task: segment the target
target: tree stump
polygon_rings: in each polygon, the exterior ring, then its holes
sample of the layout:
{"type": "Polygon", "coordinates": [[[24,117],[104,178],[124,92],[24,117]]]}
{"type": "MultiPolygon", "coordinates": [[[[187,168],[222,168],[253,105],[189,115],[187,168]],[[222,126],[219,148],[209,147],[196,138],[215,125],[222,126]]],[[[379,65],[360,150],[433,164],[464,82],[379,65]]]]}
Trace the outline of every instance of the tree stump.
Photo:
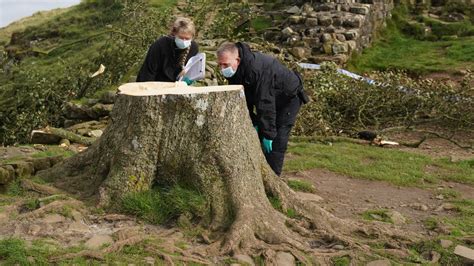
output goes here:
{"type": "Polygon", "coordinates": [[[314,203],[301,199],[270,169],[263,155],[258,137],[251,123],[242,86],[189,87],[181,83],[142,82],[121,85],[111,116],[111,121],[101,137],[87,150],[43,172],[39,175],[62,189],[86,198],[95,197],[101,206],[114,206],[127,193],[149,190],[154,182],[161,184],[186,183],[199,188],[207,198],[209,209],[209,222],[206,226],[212,231],[221,233],[213,248],[218,253],[239,253],[256,254],[266,250],[286,250],[292,252],[301,262],[306,260],[300,251],[309,252],[315,240],[322,241],[319,247],[336,242],[364,249],[368,247],[354,239],[355,232],[363,232],[369,239],[375,235],[395,236],[394,232],[378,226],[367,227],[352,221],[339,219],[314,203]],[[281,200],[283,213],[273,208],[268,199],[269,194],[281,200]],[[291,208],[300,216],[300,220],[290,218],[282,214],[291,208]]]}

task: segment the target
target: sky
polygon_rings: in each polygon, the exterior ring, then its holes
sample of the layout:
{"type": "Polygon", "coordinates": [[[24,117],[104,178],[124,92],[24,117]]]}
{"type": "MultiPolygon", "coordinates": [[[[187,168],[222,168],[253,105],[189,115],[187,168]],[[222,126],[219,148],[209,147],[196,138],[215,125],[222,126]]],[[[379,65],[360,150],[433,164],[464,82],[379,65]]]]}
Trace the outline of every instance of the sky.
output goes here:
{"type": "Polygon", "coordinates": [[[0,27],[6,26],[12,22],[17,20],[31,15],[38,11],[49,10],[62,7],[67,7],[81,3],[80,0],[0,0],[0,27]]]}

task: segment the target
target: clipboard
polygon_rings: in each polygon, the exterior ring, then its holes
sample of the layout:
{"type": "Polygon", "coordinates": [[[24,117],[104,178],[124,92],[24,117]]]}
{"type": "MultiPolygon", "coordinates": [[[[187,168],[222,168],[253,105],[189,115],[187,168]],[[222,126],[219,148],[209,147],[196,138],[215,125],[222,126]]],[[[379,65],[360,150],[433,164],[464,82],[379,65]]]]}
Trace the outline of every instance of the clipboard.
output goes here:
{"type": "Polygon", "coordinates": [[[180,77],[178,81],[182,81],[184,77],[187,77],[188,79],[196,81],[197,80],[205,79],[206,54],[205,53],[199,53],[189,59],[183,70],[184,74],[184,75],[180,77]]]}

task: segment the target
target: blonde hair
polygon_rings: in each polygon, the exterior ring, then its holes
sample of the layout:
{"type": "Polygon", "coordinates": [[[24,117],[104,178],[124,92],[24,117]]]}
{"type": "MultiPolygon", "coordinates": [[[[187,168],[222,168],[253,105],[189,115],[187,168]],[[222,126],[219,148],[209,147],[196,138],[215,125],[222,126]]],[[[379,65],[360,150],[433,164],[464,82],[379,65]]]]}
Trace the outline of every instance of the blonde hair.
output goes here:
{"type": "Polygon", "coordinates": [[[196,31],[195,26],[192,20],[188,18],[184,17],[178,17],[173,23],[171,26],[171,35],[175,35],[179,33],[191,34],[194,36],[196,31]]]}

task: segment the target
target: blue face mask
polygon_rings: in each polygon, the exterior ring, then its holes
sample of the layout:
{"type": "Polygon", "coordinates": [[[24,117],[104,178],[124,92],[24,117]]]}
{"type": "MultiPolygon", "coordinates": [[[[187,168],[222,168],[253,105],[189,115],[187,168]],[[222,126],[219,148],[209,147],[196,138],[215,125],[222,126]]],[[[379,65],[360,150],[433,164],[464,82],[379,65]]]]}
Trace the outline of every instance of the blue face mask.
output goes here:
{"type": "Polygon", "coordinates": [[[225,78],[230,78],[236,73],[231,66],[228,67],[224,69],[221,69],[221,72],[225,78]]]}
{"type": "Polygon", "coordinates": [[[191,44],[192,41],[190,40],[183,40],[177,37],[175,37],[175,42],[176,46],[180,49],[184,49],[188,48],[191,44]]]}

